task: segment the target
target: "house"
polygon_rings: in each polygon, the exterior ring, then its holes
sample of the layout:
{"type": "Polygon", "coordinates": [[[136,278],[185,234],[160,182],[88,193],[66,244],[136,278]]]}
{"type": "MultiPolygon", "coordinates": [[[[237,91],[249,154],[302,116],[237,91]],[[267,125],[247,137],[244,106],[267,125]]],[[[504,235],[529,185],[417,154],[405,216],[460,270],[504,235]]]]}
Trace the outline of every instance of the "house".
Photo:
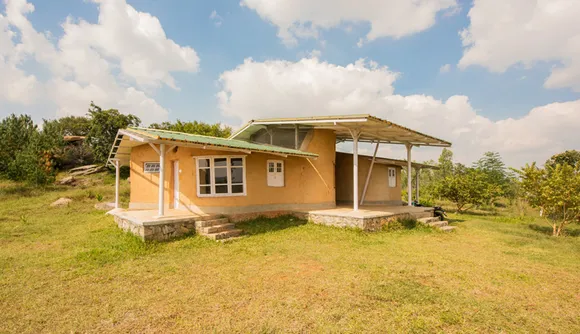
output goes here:
{"type": "Polygon", "coordinates": [[[119,130],[108,161],[117,168],[116,205],[118,209],[118,171],[120,166],[129,165],[131,173],[131,190],[129,208],[116,210],[112,213],[120,226],[146,239],[167,239],[195,229],[218,238],[237,234],[230,223],[260,214],[272,215],[293,213],[323,224],[358,227],[369,230],[378,229],[386,217],[392,217],[402,214],[418,216],[432,214],[432,210],[412,207],[411,173],[408,173],[408,206],[403,206],[401,199],[401,167],[406,164],[407,169],[426,167],[411,162],[412,146],[450,147],[448,142],[369,115],[314,117],[252,120],[228,139],[143,128],[131,128],[119,130]],[[407,149],[407,161],[395,160],[375,157],[379,146],[383,143],[405,145],[407,149]],[[360,142],[376,143],[373,157],[357,155],[360,142]],[[340,142],[353,142],[353,154],[336,153],[336,145],[340,142]],[[375,206],[361,208],[365,203],[375,206]]]}

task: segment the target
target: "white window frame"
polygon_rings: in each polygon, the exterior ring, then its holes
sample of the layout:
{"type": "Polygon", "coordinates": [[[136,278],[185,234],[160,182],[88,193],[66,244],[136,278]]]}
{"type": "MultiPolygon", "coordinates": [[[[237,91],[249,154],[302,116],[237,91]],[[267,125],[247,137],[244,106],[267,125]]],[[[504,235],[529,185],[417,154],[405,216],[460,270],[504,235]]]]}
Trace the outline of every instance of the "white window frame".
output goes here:
{"type": "Polygon", "coordinates": [[[391,188],[396,188],[397,184],[397,169],[394,167],[388,167],[388,186],[391,188]],[[394,183],[395,184],[391,185],[391,171],[395,172],[394,173],[393,177],[394,181],[394,183]]]}
{"type": "Polygon", "coordinates": [[[285,185],[285,170],[284,161],[282,160],[267,160],[266,168],[267,174],[267,185],[270,187],[284,187],[285,185]],[[269,177],[271,172],[270,172],[269,168],[270,163],[274,163],[274,173],[281,173],[282,175],[282,184],[280,185],[273,185],[269,183],[269,177]],[[278,162],[279,163],[281,164],[281,172],[276,171],[278,162]]]}
{"type": "MultiPolygon", "coordinates": [[[[194,157],[196,164],[195,176],[196,182],[196,191],[198,197],[228,197],[247,196],[246,165],[246,155],[217,155],[215,156],[202,156],[194,157]],[[227,160],[226,166],[228,183],[227,182],[228,193],[216,193],[215,190],[216,185],[215,182],[215,172],[214,159],[220,159],[225,157],[227,160]],[[243,168],[243,184],[242,182],[243,189],[243,193],[232,193],[232,185],[241,185],[238,183],[232,184],[231,180],[231,158],[242,158],[242,166],[240,167],[233,166],[233,168],[243,168]],[[200,189],[201,186],[199,176],[199,169],[210,169],[211,173],[210,184],[210,194],[201,194],[200,189]],[[210,165],[209,167],[199,167],[199,161],[204,159],[209,159],[210,165]]],[[[203,186],[209,186],[204,184],[203,186]]]]}
{"type": "Polygon", "coordinates": [[[153,174],[158,174],[160,171],[160,162],[158,161],[149,161],[147,162],[143,162],[143,171],[144,173],[153,174]],[[147,165],[149,164],[157,164],[158,166],[157,170],[155,171],[148,171],[147,169],[147,165]]]}

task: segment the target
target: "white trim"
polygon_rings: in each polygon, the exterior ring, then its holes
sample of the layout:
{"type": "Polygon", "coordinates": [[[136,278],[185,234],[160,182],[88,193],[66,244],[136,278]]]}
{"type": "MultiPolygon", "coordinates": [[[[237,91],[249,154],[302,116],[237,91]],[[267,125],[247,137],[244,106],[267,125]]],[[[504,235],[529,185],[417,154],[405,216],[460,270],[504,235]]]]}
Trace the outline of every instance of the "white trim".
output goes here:
{"type": "MultiPolygon", "coordinates": [[[[204,197],[232,197],[247,196],[246,165],[246,155],[214,155],[210,156],[194,156],[196,166],[195,171],[196,189],[197,197],[203,198],[204,197]],[[215,172],[214,159],[225,158],[227,159],[226,170],[227,168],[228,181],[227,185],[228,189],[228,193],[215,193],[215,172]],[[242,168],[243,172],[243,192],[241,193],[232,193],[232,185],[240,185],[240,183],[232,184],[231,179],[231,168],[242,168]],[[200,186],[199,171],[201,169],[208,169],[211,171],[210,178],[210,185],[205,184],[202,186],[210,186],[210,194],[200,194],[200,186]],[[233,167],[231,166],[231,158],[242,158],[242,167],[233,167]],[[199,167],[199,160],[208,158],[210,163],[209,167],[199,167]]],[[[217,168],[223,168],[222,166],[217,168]]]]}
{"type": "Polygon", "coordinates": [[[173,209],[179,209],[180,193],[180,177],[179,160],[174,160],[173,163],[173,209]]]}
{"type": "Polygon", "coordinates": [[[159,144],[159,150],[160,154],[159,156],[160,160],[159,161],[160,165],[158,181],[159,181],[158,190],[159,190],[158,199],[158,217],[164,216],[164,201],[165,179],[165,144],[159,144]]]}
{"type": "Polygon", "coordinates": [[[115,170],[115,209],[118,209],[120,206],[119,196],[120,188],[120,161],[117,159],[114,160],[115,170]]]}
{"type": "MultiPolygon", "coordinates": [[[[320,123],[344,123],[365,122],[369,120],[366,118],[362,118],[358,119],[337,119],[315,120],[300,120],[278,121],[259,121],[251,123],[250,125],[258,125],[281,124],[297,124],[320,123]]],[[[339,126],[341,125],[336,125],[339,126]]]]}
{"type": "Polygon", "coordinates": [[[412,171],[412,161],[411,152],[413,145],[411,144],[406,144],[407,154],[407,182],[408,202],[408,206],[412,206],[412,179],[411,175],[412,171]]]}

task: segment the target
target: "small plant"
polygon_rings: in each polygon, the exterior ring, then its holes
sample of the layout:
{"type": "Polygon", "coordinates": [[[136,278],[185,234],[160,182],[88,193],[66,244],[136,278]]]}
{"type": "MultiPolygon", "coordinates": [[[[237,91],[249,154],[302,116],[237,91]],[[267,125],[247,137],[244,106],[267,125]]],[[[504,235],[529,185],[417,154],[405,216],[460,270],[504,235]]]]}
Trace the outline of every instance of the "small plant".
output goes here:
{"type": "Polygon", "coordinates": [[[101,202],[103,199],[103,195],[99,193],[100,194],[96,194],[96,197],[97,201],[101,202]]]}
{"type": "Polygon", "coordinates": [[[92,199],[93,199],[97,196],[95,194],[92,190],[88,190],[87,193],[87,198],[92,199]]]}

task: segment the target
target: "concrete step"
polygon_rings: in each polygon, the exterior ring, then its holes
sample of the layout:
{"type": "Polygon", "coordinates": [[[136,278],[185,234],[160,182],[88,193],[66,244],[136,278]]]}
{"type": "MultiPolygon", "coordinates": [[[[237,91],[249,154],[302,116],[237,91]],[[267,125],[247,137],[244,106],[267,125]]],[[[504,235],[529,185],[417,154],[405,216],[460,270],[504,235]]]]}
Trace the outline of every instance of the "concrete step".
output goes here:
{"type": "Polygon", "coordinates": [[[231,223],[225,223],[227,224],[222,224],[205,227],[203,227],[201,233],[204,234],[209,234],[214,233],[221,232],[234,229],[235,228],[235,224],[231,223]]]}
{"type": "Polygon", "coordinates": [[[227,218],[220,218],[216,219],[200,220],[199,220],[195,222],[196,229],[200,229],[206,227],[217,225],[225,224],[229,223],[229,219],[227,218]]]}
{"type": "Polygon", "coordinates": [[[242,234],[242,230],[238,229],[233,229],[229,230],[215,233],[206,234],[205,236],[213,240],[222,240],[226,239],[240,236],[242,234]]]}
{"type": "Polygon", "coordinates": [[[438,217],[424,217],[426,218],[422,218],[418,219],[418,221],[424,224],[427,224],[435,222],[439,222],[440,220],[440,218],[438,217]]]}
{"type": "Polygon", "coordinates": [[[442,228],[440,227],[448,226],[448,222],[446,221],[435,221],[437,222],[433,222],[427,223],[428,226],[433,227],[437,227],[442,228]]]}
{"type": "Polygon", "coordinates": [[[439,229],[444,232],[450,232],[456,229],[456,227],[454,226],[442,226],[444,227],[440,227],[439,229]]]}

